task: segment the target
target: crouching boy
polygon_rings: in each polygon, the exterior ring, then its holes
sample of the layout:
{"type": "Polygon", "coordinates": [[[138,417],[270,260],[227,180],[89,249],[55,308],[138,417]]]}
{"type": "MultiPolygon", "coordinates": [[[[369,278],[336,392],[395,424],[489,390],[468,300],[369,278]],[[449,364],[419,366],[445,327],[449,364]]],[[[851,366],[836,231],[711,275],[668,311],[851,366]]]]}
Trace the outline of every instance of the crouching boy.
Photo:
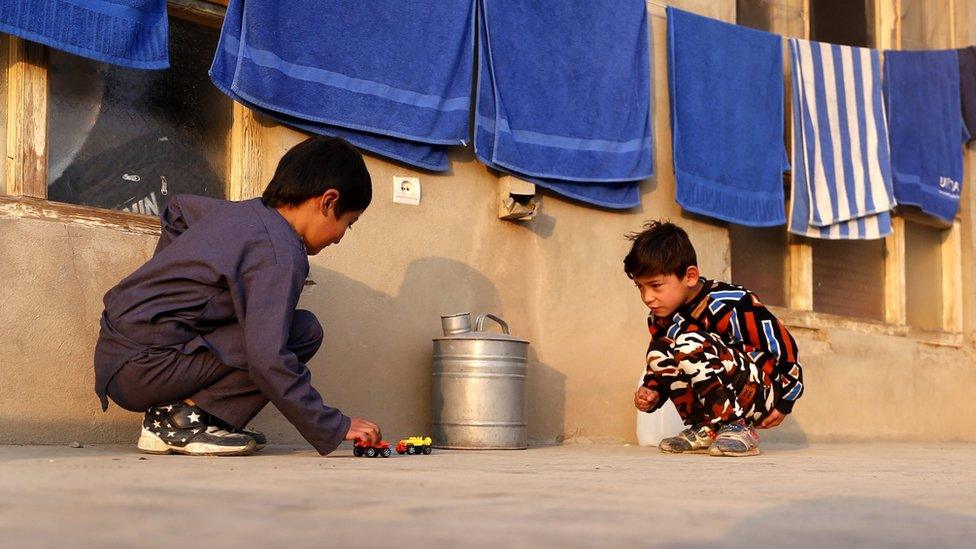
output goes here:
{"type": "Polygon", "coordinates": [[[759,436],[754,427],[769,428],[779,425],[792,410],[794,403],[803,393],[802,367],[798,362],[796,343],[784,325],[761,303],[756,295],[740,286],[700,277],[696,254],[685,230],[669,222],[651,222],[639,233],[629,235],[634,244],[624,261],[625,272],[633,280],[650,312],[648,321],[651,338],[643,384],[635,393],[635,406],[643,412],[654,412],[670,399],[687,427],[680,434],[660,441],[659,450],[670,453],[708,453],[714,456],[747,456],[759,454],[759,436]]]}
{"type": "Polygon", "coordinates": [[[95,352],[95,390],[106,410],[109,398],[126,410],[145,413],[137,446],[143,452],[200,455],[246,455],[265,445],[265,436],[244,427],[270,401],[315,449],[324,456],[343,441],[358,438],[378,443],[382,436],[377,425],[364,419],[350,418],[326,404],[312,384],[307,364],[322,343],[323,330],[313,313],[295,309],[309,270],[308,256],[338,242],[371,202],[371,180],[359,151],[340,139],[315,136],[287,151],[261,198],[238,202],[185,195],[175,197],[161,215],[162,231],[153,258],[105,294],[101,329],[95,352]]]}

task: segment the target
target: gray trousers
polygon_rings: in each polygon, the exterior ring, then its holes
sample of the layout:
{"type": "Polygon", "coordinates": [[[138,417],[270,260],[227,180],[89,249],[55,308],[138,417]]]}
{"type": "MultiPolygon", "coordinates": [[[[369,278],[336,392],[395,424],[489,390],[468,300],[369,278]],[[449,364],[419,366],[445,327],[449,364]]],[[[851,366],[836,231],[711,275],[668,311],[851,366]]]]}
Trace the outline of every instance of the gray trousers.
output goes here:
{"type": "MultiPolygon", "coordinates": [[[[237,429],[245,427],[267,404],[268,399],[254,384],[246,367],[234,367],[223,364],[215,354],[205,349],[188,355],[172,348],[150,348],[125,363],[108,383],[107,395],[122,408],[136,412],[144,412],[154,405],[179,400],[190,399],[203,410],[237,429]]],[[[322,326],[310,311],[296,310],[292,320],[288,347],[303,363],[307,363],[319,349],[323,338],[322,326]]],[[[239,325],[227,326],[227,333],[240,334],[239,325]]],[[[243,349],[243,340],[236,343],[243,349]]]]}

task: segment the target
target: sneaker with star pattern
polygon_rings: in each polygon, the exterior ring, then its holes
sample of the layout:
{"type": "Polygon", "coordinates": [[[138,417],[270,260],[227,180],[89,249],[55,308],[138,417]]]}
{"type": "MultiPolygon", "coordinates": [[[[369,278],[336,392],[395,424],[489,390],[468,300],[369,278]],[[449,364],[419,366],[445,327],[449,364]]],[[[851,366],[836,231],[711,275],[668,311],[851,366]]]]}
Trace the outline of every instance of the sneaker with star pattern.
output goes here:
{"type": "Polygon", "coordinates": [[[162,454],[177,453],[188,455],[227,456],[252,454],[258,445],[252,437],[239,433],[232,433],[216,425],[211,424],[210,416],[200,408],[180,401],[152,406],[145,414],[140,437],[137,446],[140,451],[153,454],[162,454]]]}

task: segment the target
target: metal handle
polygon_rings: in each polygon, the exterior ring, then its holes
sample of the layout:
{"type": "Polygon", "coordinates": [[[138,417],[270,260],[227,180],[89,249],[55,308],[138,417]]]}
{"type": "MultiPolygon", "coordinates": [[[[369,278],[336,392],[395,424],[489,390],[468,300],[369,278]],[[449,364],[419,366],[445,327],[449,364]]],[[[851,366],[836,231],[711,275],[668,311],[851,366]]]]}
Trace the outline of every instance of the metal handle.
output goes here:
{"type": "Polygon", "coordinates": [[[502,319],[490,313],[486,313],[478,316],[476,320],[476,331],[481,332],[483,331],[484,319],[489,318],[493,320],[500,325],[504,334],[510,334],[509,327],[507,323],[502,319]]]}

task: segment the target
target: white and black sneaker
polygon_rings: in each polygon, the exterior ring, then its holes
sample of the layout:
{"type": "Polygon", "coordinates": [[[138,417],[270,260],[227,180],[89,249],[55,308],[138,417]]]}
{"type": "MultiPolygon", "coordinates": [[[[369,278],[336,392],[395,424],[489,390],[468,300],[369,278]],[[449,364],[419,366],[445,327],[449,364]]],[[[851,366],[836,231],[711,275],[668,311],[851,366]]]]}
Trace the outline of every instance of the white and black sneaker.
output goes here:
{"type": "Polygon", "coordinates": [[[189,455],[223,456],[246,455],[253,453],[257,447],[255,440],[246,434],[232,433],[210,423],[210,417],[200,408],[178,401],[169,404],[153,406],[145,414],[141,433],[137,446],[140,451],[153,454],[179,453],[189,455]]]}
{"type": "Polygon", "coordinates": [[[244,429],[230,431],[230,432],[243,434],[252,438],[256,445],[256,450],[261,450],[266,446],[267,442],[267,437],[261,432],[246,428],[242,428],[244,429]]]}
{"type": "Polygon", "coordinates": [[[242,434],[251,437],[255,442],[256,446],[256,450],[261,450],[267,445],[267,437],[262,432],[247,428],[236,429],[231,425],[214,416],[209,416],[209,424],[218,426],[225,431],[234,434],[242,434]]]}

